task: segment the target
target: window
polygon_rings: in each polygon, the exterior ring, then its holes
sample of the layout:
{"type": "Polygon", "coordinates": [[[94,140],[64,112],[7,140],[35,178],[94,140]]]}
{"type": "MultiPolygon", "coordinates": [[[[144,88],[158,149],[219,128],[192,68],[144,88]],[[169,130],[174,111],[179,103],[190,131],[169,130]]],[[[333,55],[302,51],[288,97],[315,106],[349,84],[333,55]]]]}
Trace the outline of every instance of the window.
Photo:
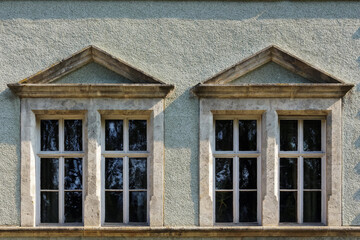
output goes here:
{"type": "Polygon", "coordinates": [[[250,117],[244,118],[216,117],[214,124],[215,134],[214,138],[215,150],[213,155],[214,159],[214,186],[215,200],[214,204],[215,210],[215,223],[222,223],[230,222],[235,223],[256,223],[260,222],[260,174],[258,173],[260,169],[260,120],[256,117],[250,117]]]}
{"type": "Polygon", "coordinates": [[[294,118],[290,119],[280,118],[280,151],[279,155],[280,161],[280,222],[285,223],[324,223],[324,218],[325,180],[324,176],[325,162],[325,120],[317,118],[311,119],[298,119],[294,118]]]}
{"type": "Polygon", "coordinates": [[[146,117],[133,117],[111,116],[105,116],[102,122],[103,130],[103,186],[103,223],[113,224],[117,224],[121,223],[126,224],[143,224],[148,223],[148,208],[149,203],[148,188],[148,168],[149,164],[148,137],[148,121],[146,117]]]}
{"type": "Polygon", "coordinates": [[[38,209],[37,220],[38,224],[81,224],[83,221],[83,161],[84,154],[83,149],[83,133],[82,118],[78,116],[68,117],[61,117],[45,116],[39,118],[38,124],[40,132],[39,136],[38,169],[39,172],[37,181],[38,195],[38,209]]]}

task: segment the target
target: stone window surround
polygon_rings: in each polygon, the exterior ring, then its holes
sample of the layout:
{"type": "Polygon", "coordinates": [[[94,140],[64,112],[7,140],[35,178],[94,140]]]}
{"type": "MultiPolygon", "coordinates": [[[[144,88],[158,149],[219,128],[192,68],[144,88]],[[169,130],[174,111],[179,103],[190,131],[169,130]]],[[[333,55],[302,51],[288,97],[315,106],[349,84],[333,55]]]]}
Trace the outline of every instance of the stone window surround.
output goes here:
{"type": "Polygon", "coordinates": [[[149,160],[150,164],[149,169],[150,176],[149,189],[150,198],[149,217],[149,225],[159,227],[163,226],[163,197],[164,191],[163,187],[164,177],[164,101],[162,98],[130,99],[64,99],[42,98],[21,98],[21,227],[36,227],[36,171],[37,137],[38,131],[36,122],[39,115],[84,115],[83,127],[85,135],[83,140],[85,156],[83,160],[84,164],[83,176],[84,180],[83,192],[85,197],[83,209],[84,213],[84,227],[101,227],[101,222],[101,116],[114,114],[119,115],[149,115],[149,147],[150,151],[149,160]]]}
{"type": "Polygon", "coordinates": [[[220,114],[227,115],[231,114],[240,115],[259,115],[262,119],[262,143],[261,178],[262,226],[279,226],[279,186],[278,181],[279,177],[278,158],[279,134],[278,136],[279,127],[278,122],[279,116],[325,116],[326,120],[326,195],[325,203],[327,212],[325,224],[328,226],[341,226],[341,199],[342,177],[341,173],[342,165],[342,152],[341,143],[342,139],[341,122],[341,98],[313,99],[278,99],[274,98],[270,99],[232,99],[202,98],[200,101],[200,116],[199,125],[200,129],[199,160],[199,177],[200,181],[199,204],[199,222],[201,227],[214,226],[213,195],[213,172],[211,171],[213,167],[212,155],[213,117],[220,114]]]}

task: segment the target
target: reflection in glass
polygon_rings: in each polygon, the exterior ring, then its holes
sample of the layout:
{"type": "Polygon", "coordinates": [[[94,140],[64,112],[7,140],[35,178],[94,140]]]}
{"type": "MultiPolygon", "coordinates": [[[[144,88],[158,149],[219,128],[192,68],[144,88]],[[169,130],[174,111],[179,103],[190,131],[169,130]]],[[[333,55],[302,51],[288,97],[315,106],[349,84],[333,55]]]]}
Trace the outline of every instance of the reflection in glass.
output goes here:
{"type": "Polygon", "coordinates": [[[297,158],[280,158],[280,189],[297,189],[297,158]]]}
{"type": "Polygon", "coordinates": [[[129,189],[146,189],[147,187],[147,159],[145,158],[129,158],[129,189]]]}
{"type": "Polygon", "coordinates": [[[58,197],[58,192],[41,192],[40,196],[41,204],[40,202],[41,208],[41,220],[40,218],[41,223],[58,223],[59,219],[58,197]]]}
{"type": "Polygon", "coordinates": [[[257,192],[255,191],[241,191],[239,194],[239,221],[242,222],[256,222],[257,220],[257,192]]]}
{"type": "Polygon", "coordinates": [[[116,223],[122,223],[123,221],[123,192],[113,191],[109,192],[105,192],[105,222],[116,223]]]}
{"type": "Polygon", "coordinates": [[[41,127],[41,137],[40,135],[41,141],[41,151],[58,151],[59,149],[59,137],[58,139],[59,133],[59,121],[57,120],[41,120],[40,129],[41,127]]]}
{"type": "Polygon", "coordinates": [[[105,120],[105,150],[110,151],[123,151],[123,120],[105,120]]]}
{"type": "Polygon", "coordinates": [[[293,191],[289,192],[280,192],[280,222],[297,222],[297,192],[293,191]]]}
{"type": "Polygon", "coordinates": [[[232,151],[233,149],[233,120],[216,120],[215,123],[215,147],[216,151],[232,151]]]}
{"type": "Polygon", "coordinates": [[[147,149],[147,121],[145,120],[129,120],[129,150],[132,151],[146,151],[147,149]]]}
{"type": "Polygon", "coordinates": [[[215,181],[216,189],[232,189],[233,187],[233,175],[232,171],[233,159],[231,158],[216,158],[215,161],[215,181]]]}
{"type": "Polygon", "coordinates": [[[257,149],[257,121],[255,120],[239,120],[239,151],[256,151],[257,149]]]}
{"type": "Polygon", "coordinates": [[[303,124],[304,134],[304,140],[303,145],[304,151],[321,151],[321,120],[304,120],[303,124]]]}
{"type": "Polygon", "coordinates": [[[134,192],[130,192],[130,201],[129,205],[130,209],[129,214],[129,221],[132,222],[146,222],[147,220],[147,192],[143,192],[135,191],[134,192]]]}
{"type": "Polygon", "coordinates": [[[65,151],[82,151],[82,120],[64,120],[64,143],[65,151]]]}
{"type": "Polygon", "coordinates": [[[80,158],[66,158],[65,161],[65,170],[64,175],[65,189],[67,190],[71,190],[82,189],[82,159],[80,158]]]}
{"type": "Polygon", "coordinates": [[[216,222],[233,222],[233,192],[216,192],[216,222]]]}
{"type": "Polygon", "coordinates": [[[108,189],[122,189],[123,187],[123,158],[106,158],[105,161],[105,188],[108,189]]]}
{"type": "Polygon", "coordinates": [[[41,189],[46,189],[50,190],[50,189],[54,190],[58,189],[59,185],[59,160],[55,158],[42,158],[41,161],[41,168],[40,172],[41,178],[41,189]]]}
{"type": "Polygon", "coordinates": [[[65,209],[64,218],[65,216],[64,222],[67,223],[82,222],[82,192],[78,191],[73,191],[69,192],[65,192],[65,209]]]}
{"type": "Polygon", "coordinates": [[[306,222],[321,222],[321,192],[319,191],[304,191],[304,204],[303,221],[306,222]]]}
{"type": "Polygon", "coordinates": [[[304,189],[321,189],[321,159],[319,158],[304,158],[304,189]]]}
{"type": "Polygon", "coordinates": [[[240,158],[239,161],[240,168],[239,175],[239,188],[242,189],[257,189],[257,159],[255,158],[240,158]]]}
{"type": "Polygon", "coordinates": [[[297,151],[298,139],[298,121],[296,120],[280,120],[280,151],[297,151]]]}

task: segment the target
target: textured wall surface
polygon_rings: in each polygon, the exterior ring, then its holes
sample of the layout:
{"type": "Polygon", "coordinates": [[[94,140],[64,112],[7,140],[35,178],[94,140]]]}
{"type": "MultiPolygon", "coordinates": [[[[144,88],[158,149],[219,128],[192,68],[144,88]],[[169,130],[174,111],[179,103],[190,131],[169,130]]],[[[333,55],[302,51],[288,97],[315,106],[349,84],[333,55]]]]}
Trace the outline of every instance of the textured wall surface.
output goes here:
{"type": "Polygon", "coordinates": [[[189,91],[192,86],[208,78],[227,67],[268,46],[274,44],[349,83],[359,84],[345,97],[343,105],[344,126],[343,153],[343,225],[360,225],[360,86],[359,82],[360,68],[360,2],[324,2],[299,1],[291,2],[207,2],[117,1],[2,1],[0,6],[0,205],[0,225],[18,225],[20,217],[19,161],[20,131],[19,127],[20,109],[19,99],[10,92],[5,84],[16,82],[60,60],[90,44],[95,45],[167,83],[175,84],[176,92],[166,101],[165,120],[165,225],[172,226],[198,225],[198,114],[199,101],[189,91]]]}

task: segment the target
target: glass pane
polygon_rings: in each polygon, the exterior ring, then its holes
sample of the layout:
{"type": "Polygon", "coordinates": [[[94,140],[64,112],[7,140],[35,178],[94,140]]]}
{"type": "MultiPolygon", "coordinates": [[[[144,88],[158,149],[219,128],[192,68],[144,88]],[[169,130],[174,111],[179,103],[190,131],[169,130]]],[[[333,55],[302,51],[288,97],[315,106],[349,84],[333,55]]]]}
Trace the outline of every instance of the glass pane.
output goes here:
{"type": "Polygon", "coordinates": [[[233,222],[233,192],[216,192],[216,222],[233,222]]]}
{"type": "Polygon", "coordinates": [[[123,193],[121,192],[105,192],[105,222],[116,223],[122,223],[123,221],[123,193]]]}
{"type": "Polygon", "coordinates": [[[304,189],[321,189],[321,159],[319,158],[304,158],[304,189]]]}
{"type": "Polygon", "coordinates": [[[105,150],[112,151],[123,151],[123,120],[105,120],[105,150]]]}
{"type": "Polygon", "coordinates": [[[132,151],[146,151],[147,149],[147,121],[145,120],[129,120],[129,150],[132,151]]]}
{"type": "Polygon", "coordinates": [[[65,223],[80,222],[81,224],[82,220],[82,192],[65,192],[65,201],[64,205],[65,209],[65,220],[64,218],[65,223]]]}
{"type": "Polygon", "coordinates": [[[215,174],[215,181],[216,189],[232,189],[233,187],[233,174],[232,170],[233,160],[232,158],[216,158],[215,161],[215,165],[216,163],[215,169],[216,173],[215,174]]]}
{"type": "Polygon", "coordinates": [[[243,191],[239,193],[239,221],[242,222],[257,222],[257,193],[256,191],[252,191],[246,192],[243,191]]]}
{"type": "Polygon", "coordinates": [[[303,221],[306,222],[321,222],[321,192],[319,191],[304,191],[304,204],[303,221]]]}
{"type": "Polygon", "coordinates": [[[233,149],[233,120],[216,120],[215,123],[215,137],[216,145],[215,147],[216,151],[232,151],[233,149]]]}
{"type": "Polygon", "coordinates": [[[296,120],[281,120],[280,123],[280,150],[283,151],[297,151],[298,139],[298,121],[296,120]]]}
{"type": "Polygon", "coordinates": [[[297,189],[297,158],[281,158],[280,161],[280,189],[297,189]]]}
{"type": "Polygon", "coordinates": [[[257,121],[255,120],[239,120],[239,151],[256,151],[257,149],[257,121]]]}
{"type": "Polygon", "coordinates": [[[122,189],[123,187],[123,158],[106,158],[105,161],[105,189],[122,189]]]}
{"type": "Polygon", "coordinates": [[[64,185],[65,189],[70,190],[82,189],[82,159],[80,158],[66,158],[65,161],[65,170],[64,177],[65,183],[64,185]]]}
{"type": "Polygon", "coordinates": [[[240,158],[239,161],[240,166],[239,177],[239,188],[242,189],[257,189],[257,159],[255,158],[240,158]]]}
{"type": "Polygon", "coordinates": [[[41,161],[41,168],[40,172],[41,178],[41,189],[48,189],[57,190],[59,185],[59,177],[58,179],[59,171],[59,160],[55,158],[42,158],[41,161]]]}
{"type": "Polygon", "coordinates": [[[82,120],[64,120],[64,143],[65,151],[82,151],[82,120]]]}
{"type": "Polygon", "coordinates": [[[129,206],[130,204],[129,221],[132,222],[147,222],[147,192],[130,192],[130,201],[129,206]]]}
{"type": "Polygon", "coordinates": [[[304,147],[304,151],[321,151],[321,120],[305,120],[303,121],[304,135],[304,141],[303,145],[304,147]]]}
{"type": "Polygon", "coordinates": [[[56,192],[41,192],[41,204],[40,202],[41,208],[41,223],[58,223],[59,219],[58,197],[58,193],[56,192]]]}
{"type": "Polygon", "coordinates": [[[147,189],[147,159],[145,158],[130,158],[129,161],[129,188],[132,189],[147,189]]]}
{"type": "Polygon", "coordinates": [[[59,121],[57,120],[41,120],[41,151],[58,151],[59,149],[59,121]]]}
{"type": "Polygon", "coordinates": [[[280,192],[280,222],[297,222],[297,192],[280,192]]]}

